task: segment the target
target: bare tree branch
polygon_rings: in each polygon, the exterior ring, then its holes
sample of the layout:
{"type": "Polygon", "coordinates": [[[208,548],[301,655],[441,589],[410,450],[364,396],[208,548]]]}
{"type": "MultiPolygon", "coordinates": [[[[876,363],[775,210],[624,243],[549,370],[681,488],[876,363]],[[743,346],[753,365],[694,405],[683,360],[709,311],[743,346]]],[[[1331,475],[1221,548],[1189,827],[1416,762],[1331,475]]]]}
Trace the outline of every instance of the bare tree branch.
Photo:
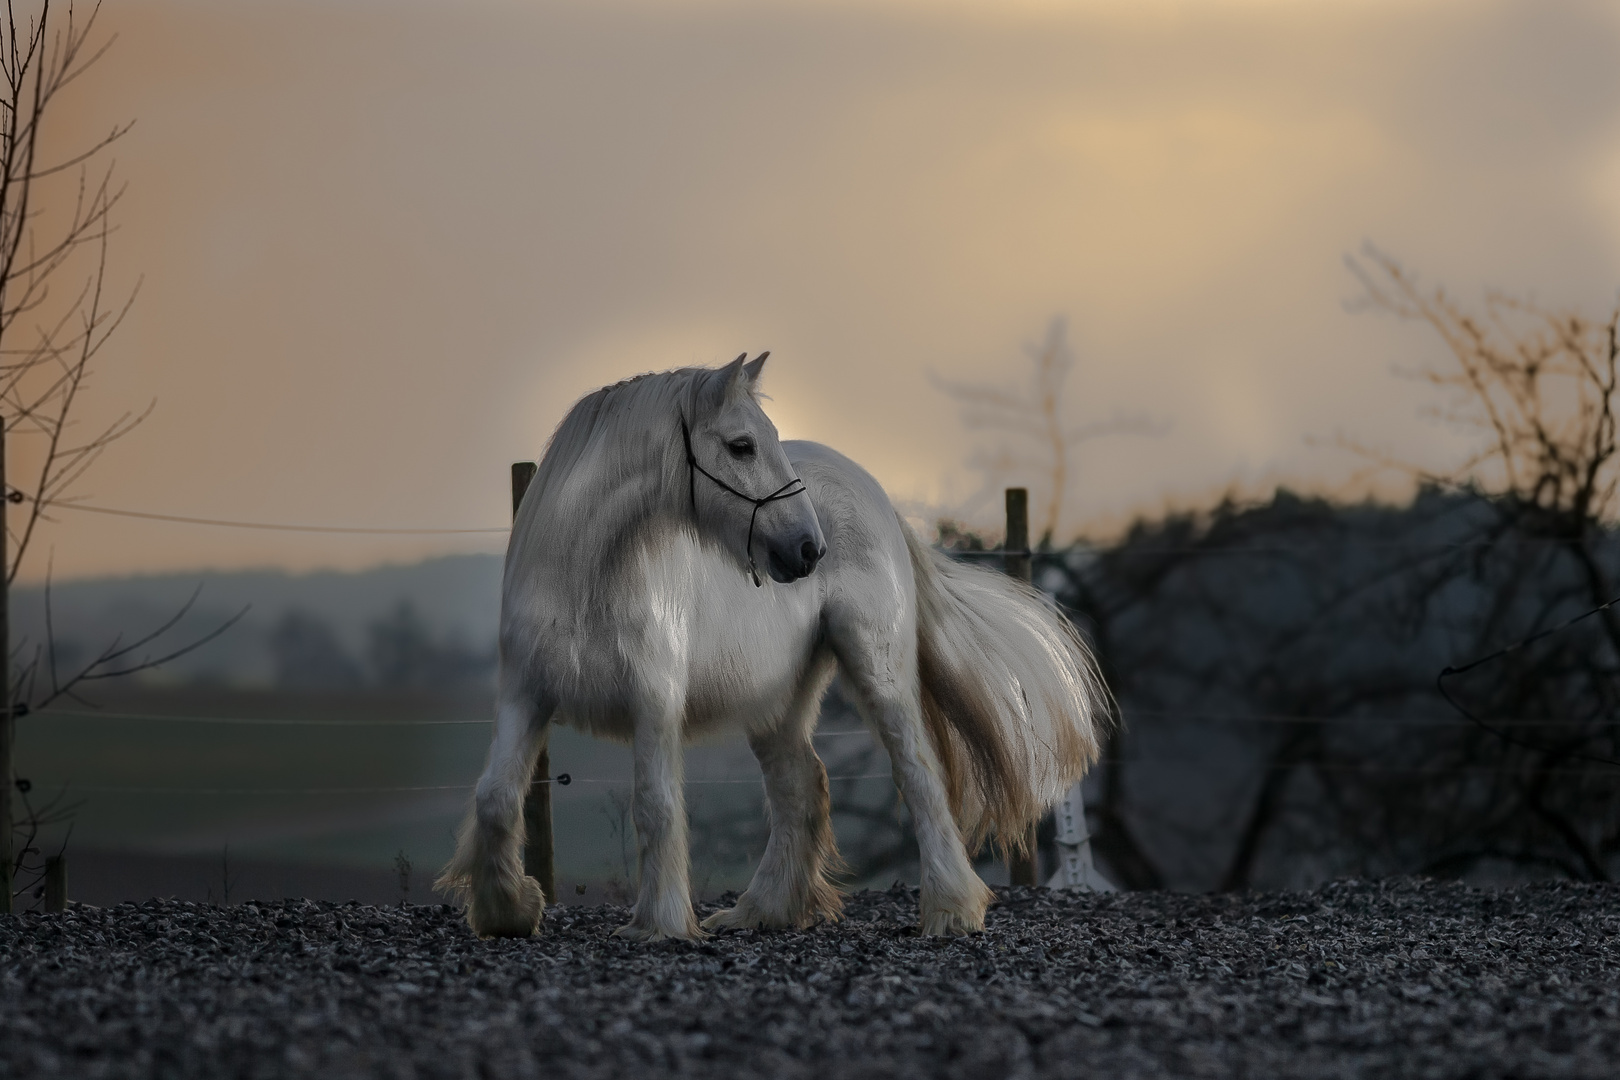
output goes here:
{"type": "Polygon", "coordinates": [[[1050,547],[1061,527],[1072,480],[1073,458],[1080,444],[1107,435],[1160,435],[1168,426],[1143,415],[1117,414],[1110,419],[1070,425],[1064,417],[1064,393],[1076,359],[1067,342],[1067,322],[1054,317],[1042,342],[1024,347],[1032,365],[1030,386],[1026,391],[987,383],[949,380],[930,375],[932,384],[957,402],[961,422],[970,429],[1004,432],[1012,438],[991,448],[977,446],[967,460],[968,467],[984,475],[984,485],[970,500],[977,504],[1009,485],[1030,487],[1044,507],[1037,534],[1042,546],[1050,547]]]}
{"type": "MultiPolygon", "coordinates": [[[[89,434],[77,433],[80,401],[96,361],[131,309],[140,285],[115,298],[108,272],[108,250],[125,187],[116,182],[108,151],[132,129],[130,123],[117,123],[80,150],[48,164],[38,160],[41,133],[59,94],[91,69],[114,43],[95,36],[99,3],[80,19],[73,4],[38,0],[36,16],[21,19],[12,0],[0,12],[0,411],[7,450],[21,449],[22,457],[7,457],[13,476],[26,460],[26,481],[0,490],[0,508],[20,505],[22,521],[4,523],[10,559],[0,570],[0,590],[14,582],[53,506],[71,501],[73,487],[108,449],[139,426],[153,410],[127,411],[89,434]]],[[[246,610],[185,644],[159,646],[192,609],[196,595],[160,626],[127,645],[115,639],[89,662],[64,675],[59,670],[48,571],[46,590],[46,639],[12,678],[12,657],[8,655],[0,735],[7,749],[0,772],[0,796],[8,796],[11,783],[10,726],[15,716],[62,699],[79,700],[76,690],[93,681],[124,677],[158,667],[206,644],[233,626],[246,610]]],[[[0,869],[9,883],[23,870],[40,828],[59,822],[60,809],[44,813],[25,800],[21,856],[13,857],[10,799],[0,807],[0,869]]],[[[0,909],[11,910],[7,887],[0,909]]]]}

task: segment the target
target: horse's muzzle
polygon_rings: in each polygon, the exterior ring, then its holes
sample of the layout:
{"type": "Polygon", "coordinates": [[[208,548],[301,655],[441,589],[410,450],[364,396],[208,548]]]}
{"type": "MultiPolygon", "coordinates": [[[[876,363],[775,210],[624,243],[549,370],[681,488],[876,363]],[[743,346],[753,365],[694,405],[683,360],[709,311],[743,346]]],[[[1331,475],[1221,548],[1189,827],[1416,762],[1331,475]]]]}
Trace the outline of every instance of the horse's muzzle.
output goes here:
{"type": "Polygon", "coordinates": [[[768,571],[771,578],[779,583],[788,583],[809,576],[826,553],[825,543],[819,543],[812,537],[807,536],[802,538],[796,549],[785,553],[771,549],[768,560],[768,571]]]}

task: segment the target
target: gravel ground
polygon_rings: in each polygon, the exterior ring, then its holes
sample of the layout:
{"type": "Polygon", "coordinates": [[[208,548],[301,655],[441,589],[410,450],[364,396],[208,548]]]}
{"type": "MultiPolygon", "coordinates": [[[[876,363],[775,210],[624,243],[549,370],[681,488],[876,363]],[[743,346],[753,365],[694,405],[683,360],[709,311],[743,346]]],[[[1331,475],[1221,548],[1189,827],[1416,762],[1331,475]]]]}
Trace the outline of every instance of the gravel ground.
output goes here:
{"type": "Polygon", "coordinates": [[[1620,887],[1552,883],[1499,891],[1404,881],[1336,883],[1310,893],[1228,895],[1126,894],[1102,896],[1005,889],[982,935],[946,941],[915,936],[916,892],[902,887],[852,896],[846,922],[793,932],[729,932],[702,943],[627,944],[609,935],[627,913],[614,907],[554,907],[544,935],[527,941],[477,941],[448,906],[377,907],[290,901],[219,908],[168,900],[0,919],[0,1076],[147,1077],[838,1077],[1232,1076],[1615,1077],[1620,1063],[1620,887]]]}

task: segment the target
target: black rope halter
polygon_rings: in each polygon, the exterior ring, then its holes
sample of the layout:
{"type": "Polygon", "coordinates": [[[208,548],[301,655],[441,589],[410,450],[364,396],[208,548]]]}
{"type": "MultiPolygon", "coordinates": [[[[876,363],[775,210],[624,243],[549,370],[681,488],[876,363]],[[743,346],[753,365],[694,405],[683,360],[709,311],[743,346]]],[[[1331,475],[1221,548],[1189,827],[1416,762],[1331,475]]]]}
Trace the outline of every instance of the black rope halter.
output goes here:
{"type": "Polygon", "coordinates": [[[748,557],[748,570],[756,587],[762,587],[762,582],[757,572],[752,545],[752,539],[759,509],[768,503],[801,494],[807,490],[802,480],[796,476],[774,492],[761,498],[755,498],[733,487],[701,466],[698,462],[692,448],[688,424],[683,415],[682,420],[682,431],[687,461],[689,466],[689,495],[695,523],[696,517],[695,490],[695,475],[700,472],[725,491],[753,505],[746,546],[748,557]]]}

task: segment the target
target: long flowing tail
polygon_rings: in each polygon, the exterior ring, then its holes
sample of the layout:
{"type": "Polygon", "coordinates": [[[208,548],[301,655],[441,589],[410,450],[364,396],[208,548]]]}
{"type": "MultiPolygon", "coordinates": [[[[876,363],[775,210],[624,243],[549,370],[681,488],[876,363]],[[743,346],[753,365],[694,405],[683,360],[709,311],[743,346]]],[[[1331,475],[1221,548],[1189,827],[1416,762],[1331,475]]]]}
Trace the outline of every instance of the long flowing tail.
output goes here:
{"type": "Polygon", "coordinates": [[[1101,741],[1112,716],[1112,700],[1090,652],[1070,622],[1036,591],[1002,573],[959,563],[927,546],[903,523],[915,579],[918,610],[918,656],[923,717],[943,769],[954,816],[971,851],[990,837],[1006,849],[1022,848],[1029,824],[1057,802],[1099,757],[1101,741]]]}

